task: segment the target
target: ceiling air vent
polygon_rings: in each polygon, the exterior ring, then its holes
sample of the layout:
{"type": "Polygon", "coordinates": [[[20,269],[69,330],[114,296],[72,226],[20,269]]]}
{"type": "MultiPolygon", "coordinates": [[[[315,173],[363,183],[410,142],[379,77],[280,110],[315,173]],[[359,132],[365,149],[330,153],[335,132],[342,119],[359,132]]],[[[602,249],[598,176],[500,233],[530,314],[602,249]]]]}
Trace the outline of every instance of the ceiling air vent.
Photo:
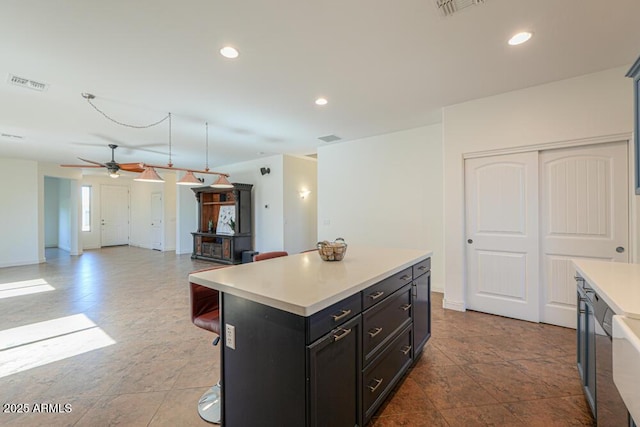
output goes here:
{"type": "Polygon", "coordinates": [[[443,16],[449,16],[453,14],[458,11],[473,5],[480,4],[485,2],[485,0],[435,0],[437,6],[443,16]]]}
{"type": "Polygon", "coordinates": [[[318,139],[322,140],[324,142],[328,142],[326,143],[333,142],[343,139],[335,135],[326,135],[328,136],[319,137],[318,139]]]}
{"type": "Polygon", "coordinates": [[[48,88],[47,84],[28,79],[14,75],[10,74],[9,73],[8,80],[9,83],[18,86],[23,87],[42,92],[48,88]]]}

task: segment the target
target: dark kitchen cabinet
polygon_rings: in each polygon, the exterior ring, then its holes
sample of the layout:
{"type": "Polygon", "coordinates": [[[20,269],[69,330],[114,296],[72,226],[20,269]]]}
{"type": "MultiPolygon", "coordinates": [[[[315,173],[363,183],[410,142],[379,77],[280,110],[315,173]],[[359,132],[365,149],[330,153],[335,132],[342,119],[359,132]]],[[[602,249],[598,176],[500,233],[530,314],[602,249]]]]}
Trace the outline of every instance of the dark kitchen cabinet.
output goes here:
{"type": "Polygon", "coordinates": [[[634,93],[634,134],[635,156],[634,162],[635,168],[634,176],[635,190],[636,195],[640,195],[640,59],[639,57],[625,76],[629,77],[633,79],[634,93]]]}
{"type": "Polygon", "coordinates": [[[596,391],[596,378],[595,345],[596,335],[594,310],[593,305],[587,294],[590,289],[585,286],[584,278],[576,277],[577,285],[577,327],[576,331],[577,337],[577,366],[581,378],[586,399],[589,405],[594,418],[596,417],[595,395],[596,391]]]}
{"type": "Polygon", "coordinates": [[[431,274],[430,270],[431,262],[430,258],[413,266],[412,300],[413,306],[413,354],[415,359],[420,355],[431,335],[431,274]]]}
{"type": "Polygon", "coordinates": [[[360,390],[361,376],[359,367],[361,355],[361,315],[341,325],[309,346],[307,351],[309,367],[308,372],[309,420],[308,425],[313,427],[354,426],[361,426],[361,399],[360,390]]]}

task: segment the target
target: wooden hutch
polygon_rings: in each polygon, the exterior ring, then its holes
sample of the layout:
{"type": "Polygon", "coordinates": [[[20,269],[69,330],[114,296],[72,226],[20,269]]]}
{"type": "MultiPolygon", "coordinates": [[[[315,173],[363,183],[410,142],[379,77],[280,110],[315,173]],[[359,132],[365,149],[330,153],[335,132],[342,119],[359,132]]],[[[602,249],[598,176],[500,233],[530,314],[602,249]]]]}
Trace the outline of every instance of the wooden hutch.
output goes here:
{"type": "Polygon", "coordinates": [[[192,188],[198,203],[198,230],[191,233],[193,237],[193,249],[192,258],[232,264],[240,263],[242,258],[242,252],[252,250],[252,213],[251,192],[253,185],[233,183],[233,188],[226,189],[214,188],[209,186],[192,188]]]}

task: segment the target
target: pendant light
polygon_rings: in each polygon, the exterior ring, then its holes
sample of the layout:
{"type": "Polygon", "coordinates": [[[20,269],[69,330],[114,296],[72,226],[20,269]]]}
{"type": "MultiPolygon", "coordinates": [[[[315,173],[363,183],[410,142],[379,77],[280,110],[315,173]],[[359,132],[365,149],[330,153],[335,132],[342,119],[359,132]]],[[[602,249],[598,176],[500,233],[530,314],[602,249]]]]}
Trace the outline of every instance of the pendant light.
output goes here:
{"type": "Polygon", "coordinates": [[[134,181],[147,182],[159,182],[161,183],[165,181],[157,174],[157,173],[153,167],[146,167],[144,170],[138,177],[134,178],[134,181]]]}
{"type": "Polygon", "coordinates": [[[196,177],[192,171],[187,171],[183,176],[176,184],[181,185],[199,185],[203,183],[196,177]]]}
{"type": "Polygon", "coordinates": [[[218,179],[212,184],[211,183],[211,187],[215,188],[228,189],[233,188],[233,184],[230,183],[225,175],[219,175],[218,179]]]}

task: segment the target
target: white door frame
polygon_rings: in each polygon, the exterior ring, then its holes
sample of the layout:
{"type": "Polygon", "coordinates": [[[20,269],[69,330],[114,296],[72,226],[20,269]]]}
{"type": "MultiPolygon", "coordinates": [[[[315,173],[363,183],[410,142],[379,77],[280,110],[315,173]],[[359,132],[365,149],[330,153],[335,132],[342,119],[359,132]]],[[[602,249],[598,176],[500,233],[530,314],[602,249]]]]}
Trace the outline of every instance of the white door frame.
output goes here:
{"type": "MultiPolygon", "coordinates": [[[[576,147],[617,142],[626,142],[627,148],[629,171],[632,171],[634,167],[633,160],[635,156],[634,146],[631,132],[624,133],[570,140],[545,143],[514,147],[473,152],[463,153],[463,162],[468,159],[526,152],[550,150],[560,148],[576,147]]],[[[635,239],[640,226],[637,222],[634,214],[637,210],[636,199],[630,190],[628,191],[629,245],[629,262],[636,262],[636,254],[640,252],[640,239],[635,239]]],[[[466,310],[467,303],[468,279],[468,273],[467,268],[468,262],[466,250],[466,219],[463,234],[464,241],[460,243],[463,247],[463,287],[464,309],[466,310]]],[[[635,188],[635,182],[633,182],[634,173],[629,173],[629,188],[635,188]]],[[[467,208],[463,193],[463,217],[466,217],[467,208]]]]}

